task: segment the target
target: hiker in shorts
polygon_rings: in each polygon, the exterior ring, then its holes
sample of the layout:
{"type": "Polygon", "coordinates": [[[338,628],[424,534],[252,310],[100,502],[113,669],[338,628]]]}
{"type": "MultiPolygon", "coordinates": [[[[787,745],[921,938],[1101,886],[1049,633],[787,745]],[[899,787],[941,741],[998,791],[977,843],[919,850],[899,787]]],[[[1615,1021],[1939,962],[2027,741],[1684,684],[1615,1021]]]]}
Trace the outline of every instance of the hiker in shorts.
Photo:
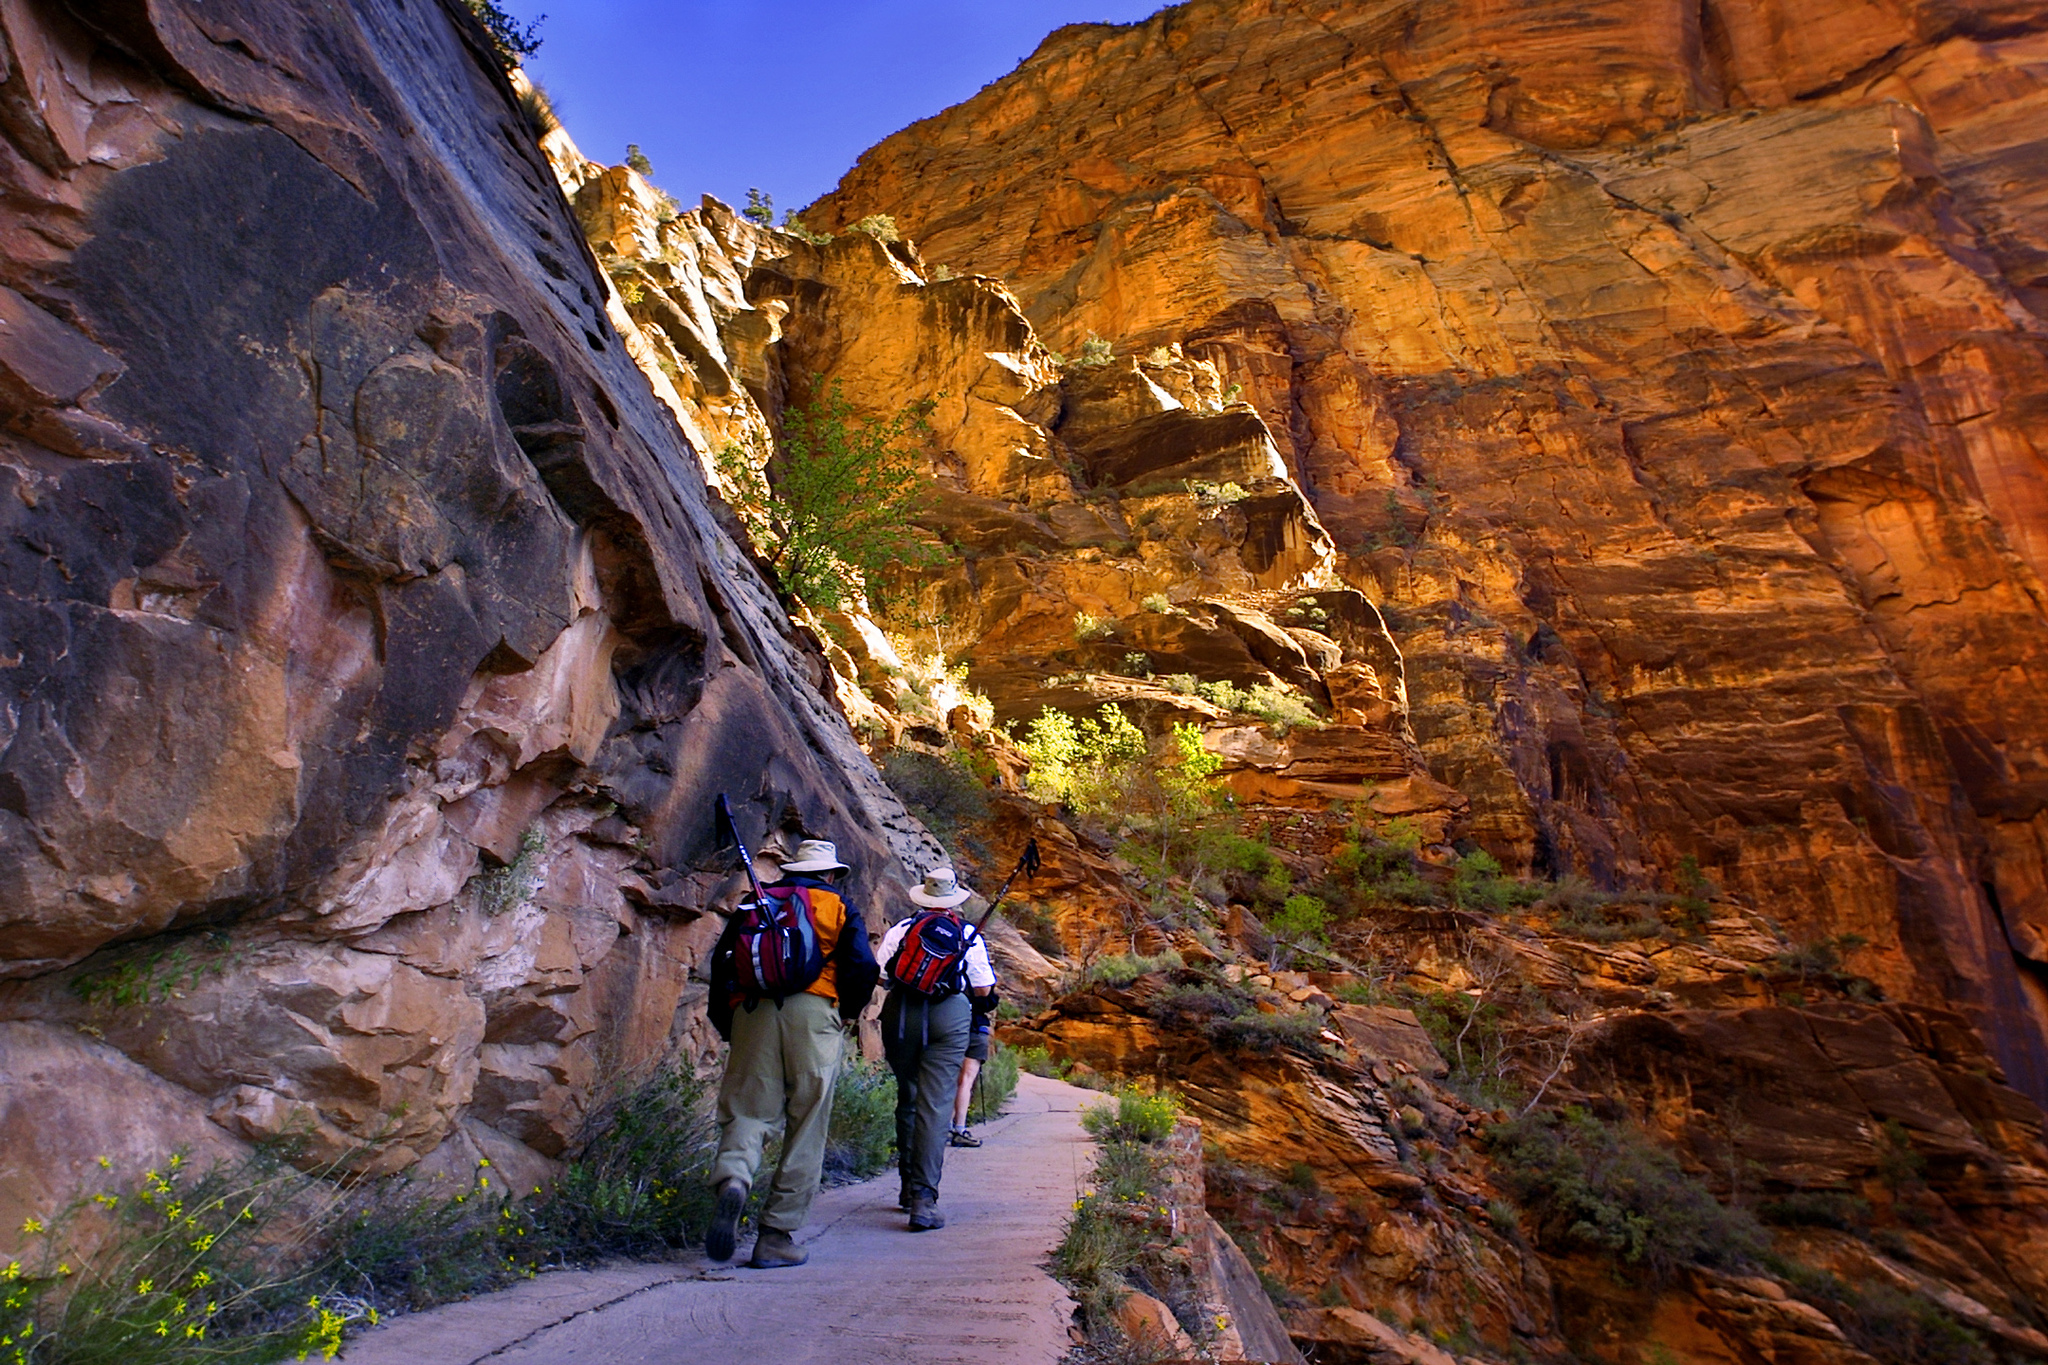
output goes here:
{"type": "Polygon", "coordinates": [[[993,1040],[992,1031],[993,1014],[986,1010],[976,1010],[972,1015],[968,1042],[955,1094],[951,1127],[948,1146],[959,1148],[977,1148],[983,1145],[969,1125],[975,1084],[982,1066],[988,1061],[993,1040]]]}
{"type": "Polygon", "coordinates": [[[760,905],[743,905],[733,914],[713,951],[709,1011],[713,1025],[731,1045],[718,1096],[719,1149],[709,1182],[717,1198],[705,1249],[713,1261],[731,1259],[739,1226],[770,1132],[783,1128],[783,1152],[760,1213],[760,1230],[749,1264],[759,1269],[803,1265],[809,1255],[794,1242],[820,1186],[835,1083],[843,1051],[842,1022],[855,1020],[870,1000],[879,971],[861,913],[838,887],[848,869],[828,840],[804,840],[781,869],[781,879],[765,887],[760,905]]]}
{"type": "Polygon", "coordinates": [[[908,1213],[911,1232],[944,1227],[937,1201],[958,1078],[976,1017],[989,1015],[996,1007],[995,976],[982,935],[959,915],[957,908],[970,895],[948,867],[928,871],[921,886],[908,893],[920,910],[891,927],[880,946],[888,990],[880,1021],[885,1055],[897,1081],[897,1148],[902,1186],[900,1204],[908,1213]]]}

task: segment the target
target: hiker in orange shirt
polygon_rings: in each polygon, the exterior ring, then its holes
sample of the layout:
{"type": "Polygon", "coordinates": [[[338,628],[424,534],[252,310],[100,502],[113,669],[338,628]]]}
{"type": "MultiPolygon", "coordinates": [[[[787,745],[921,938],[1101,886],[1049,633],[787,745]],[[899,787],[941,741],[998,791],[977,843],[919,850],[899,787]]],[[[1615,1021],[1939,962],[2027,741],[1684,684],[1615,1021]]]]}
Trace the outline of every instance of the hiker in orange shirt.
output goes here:
{"type": "Polygon", "coordinates": [[[819,1188],[836,1078],[843,1052],[842,1022],[856,1019],[869,1001],[879,972],[861,913],[838,887],[848,868],[829,841],[806,839],[757,901],[737,908],[713,950],[709,1010],[713,1026],[732,1044],[718,1095],[719,1151],[709,1180],[717,1199],[705,1250],[714,1261],[734,1255],[738,1226],[771,1130],[784,1128],[784,1150],[760,1216],[761,1229],[749,1264],[759,1269],[803,1265],[808,1254],[794,1242],[819,1188]]]}

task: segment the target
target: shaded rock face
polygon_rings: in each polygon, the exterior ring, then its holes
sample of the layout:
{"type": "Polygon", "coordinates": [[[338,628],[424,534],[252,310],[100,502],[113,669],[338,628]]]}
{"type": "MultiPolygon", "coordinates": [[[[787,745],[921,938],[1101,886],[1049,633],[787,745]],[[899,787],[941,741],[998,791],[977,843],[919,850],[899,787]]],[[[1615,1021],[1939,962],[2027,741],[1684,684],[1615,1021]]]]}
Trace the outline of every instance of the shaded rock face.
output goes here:
{"type": "MultiPolygon", "coordinates": [[[[820,229],[888,212],[934,261],[1002,276],[1050,344],[1072,351],[1092,332],[1129,354],[1178,344],[1261,413],[1355,585],[1387,615],[1402,652],[1414,734],[1434,776],[1472,799],[1469,833],[1512,865],[1618,883],[1671,876],[1686,856],[1806,937],[1855,932],[1876,946],[1874,975],[1896,996],[1965,1007],[2021,1088],[2048,1097],[2043,721],[2032,699],[2043,677],[2043,277],[2043,26],[2033,7],[1984,3],[1596,5],[1546,11],[1445,0],[1386,6],[1196,0],[1130,26],[1073,25],[973,99],[880,143],[808,217],[820,229]]],[[[1137,438],[1106,450],[1108,466],[1147,458],[1137,438]]]]}
{"type": "MultiPolygon", "coordinates": [[[[308,1160],[399,1170],[456,1136],[485,1152],[523,1148],[528,1168],[564,1151],[599,1078],[629,1072],[702,1026],[691,975],[719,926],[710,798],[730,791],[749,838],[804,830],[840,841],[864,899],[884,902],[938,851],[877,778],[826,693],[827,666],[713,515],[694,449],[621,344],[615,300],[477,27],[461,5],[373,3],[316,14],[209,4],[17,6],[0,23],[8,231],[0,255],[0,978],[9,1083],[37,1076],[38,1130],[111,1145],[109,1105],[142,1105],[162,1122],[125,1140],[216,1147],[292,1135],[308,1160]]],[[[46,1213],[93,1152],[9,1141],[0,1224],[46,1213]]]]}

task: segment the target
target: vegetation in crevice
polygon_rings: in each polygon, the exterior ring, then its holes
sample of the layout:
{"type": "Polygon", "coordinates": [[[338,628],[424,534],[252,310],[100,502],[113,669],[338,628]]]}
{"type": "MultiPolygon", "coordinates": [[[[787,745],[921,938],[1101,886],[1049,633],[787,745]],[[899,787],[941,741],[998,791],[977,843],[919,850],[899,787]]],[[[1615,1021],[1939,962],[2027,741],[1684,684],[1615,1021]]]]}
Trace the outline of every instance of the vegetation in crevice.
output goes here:
{"type": "Polygon", "coordinates": [[[940,556],[936,544],[913,524],[929,484],[924,461],[910,441],[925,430],[929,401],[910,404],[886,419],[860,417],[836,380],[811,403],[792,407],[783,414],[779,439],[772,453],[758,443],[728,442],[715,460],[727,501],[790,597],[815,610],[829,612],[856,598],[884,606],[892,577],[905,566],[931,564],[940,556]]]}

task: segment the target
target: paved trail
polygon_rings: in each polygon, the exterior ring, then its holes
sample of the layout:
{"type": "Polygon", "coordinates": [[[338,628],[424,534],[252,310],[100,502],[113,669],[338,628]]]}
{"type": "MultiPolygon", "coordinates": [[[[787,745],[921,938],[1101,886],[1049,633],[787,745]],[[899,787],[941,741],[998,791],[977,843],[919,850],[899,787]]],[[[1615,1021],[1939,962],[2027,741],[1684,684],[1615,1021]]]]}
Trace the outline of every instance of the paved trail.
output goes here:
{"type": "Polygon", "coordinates": [[[801,1240],[811,1252],[808,1266],[774,1272],[710,1264],[698,1254],[664,1264],[551,1273],[504,1292],[395,1320],[353,1342],[341,1356],[344,1365],[571,1365],[899,1365],[1052,1365],[1066,1352],[1072,1303],[1042,1268],[1091,1166],[1091,1150],[1077,1120],[1093,1092],[1026,1074],[1007,1115],[981,1129],[985,1148],[949,1151],[941,1207],[948,1217],[946,1229],[919,1234],[905,1232],[894,1175],[821,1193],[801,1240]]]}

